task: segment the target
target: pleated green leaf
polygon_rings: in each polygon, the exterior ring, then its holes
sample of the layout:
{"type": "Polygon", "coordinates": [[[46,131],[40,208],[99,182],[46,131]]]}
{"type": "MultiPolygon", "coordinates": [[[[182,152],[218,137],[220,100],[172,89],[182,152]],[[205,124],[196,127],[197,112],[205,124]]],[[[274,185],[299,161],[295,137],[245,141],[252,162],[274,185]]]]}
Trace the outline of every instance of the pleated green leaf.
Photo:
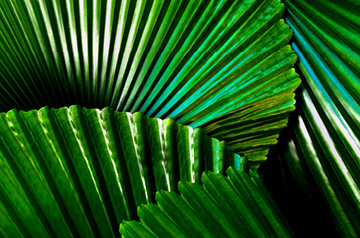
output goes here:
{"type": "Polygon", "coordinates": [[[261,181],[256,178],[257,174],[253,172],[255,177],[251,177],[246,173],[230,167],[226,171],[228,178],[221,174],[216,174],[212,172],[204,172],[201,179],[203,186],[197,184],[184,181],[179,182],[179,189],[181,196],[175,193],[161,190],[157,192],[156,197],[157,205],[152,204],[148,205],[142,205],[138,207],[138,214],[142,223],[125,221],[120,226],[120,233],[125,237],[291,237],[292,233],[288,226],[286,221],[276,207],[261,181]]]}
{"type": "Polygon", "coordinates": [[[137,206],[154,202],[156,190],[177,191],[176,185],[179,180],[201,183],[200,176],[203,171],[213,171],[217,173],[224,173],[229,164],[242,171],[246,169],[246,158],[230,152],[226,147],[226,143],[206,136],[201,130],[179,125],[172,119],[163,120],[150,118],[139,112],[135,113],[115,112],[111,108],[97,109],[86,109],[76,105],[69,108],[51,109],[44,107],[39,110],[21,111],[14,109],[6,113],[0,113],[0,207],[1,235],[7,237],[119,237],[118,228],[122,220],[137,219],[136,210],[137,206]]]}
{"type": "MultiPolygon", "coordinates": [[[[296,211],[292,207],[300,201],[299,217],[311,210],[316,214],[311,220],[300,220],[295,217],[291,218],[300,233],[303,227],[314,227],[309,229],[325,230],[331,227],[329,235],[344,237],[360,237],[360,231],[360,94],[360,42],[360,6],[349,1],[321,1],[284,0],[289,10],[287,22],[294,31],[295,39],[292,46],[299,58],[298,66],[303,76],[303,84],[297,94],[297,112],[293,117],[291,129],[284,138],[283,145],[276,148],[283,172],[279,179],[286,182],[283,186],[283,192],[284,200],[280,198],[279,203],[288,204],[282,208],[292,214],[296,211]],[[286,200],[291,202],[280,202],[286,200]]],[[[328,236],[322,233],[318,234],[322,236],[328,236]]]]}
{"type": "Polygon", "coordinates": [[[181,0],[177,1],[155,0],[91,0],[18,0],[0,2],[0,111],[41,109],[45,105],[56,108],[78,104],[90,108],[110,107],[118,111],[135,112],[140,111],[151,117],[162,118],[174,118],[176,122],[196,128],[202,127],[205,134],[228,142],[228,148],[233,152],[246,155],[252,168],[256,169],[266,158],[269,148],[277,142],[279,131],[286,126],[289,113],[294,110],[294,91],[301,82],[293,68],[297,58],[288,44],[293,32],[281,19],[285,6],[278,0],[181,0]]]}

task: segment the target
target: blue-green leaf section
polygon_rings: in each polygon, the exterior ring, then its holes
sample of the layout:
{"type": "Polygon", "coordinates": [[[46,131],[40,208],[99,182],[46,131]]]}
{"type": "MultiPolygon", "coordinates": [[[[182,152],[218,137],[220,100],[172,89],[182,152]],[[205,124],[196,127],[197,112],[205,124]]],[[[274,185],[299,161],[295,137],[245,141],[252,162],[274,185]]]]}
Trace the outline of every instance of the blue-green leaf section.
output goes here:
{"type": "Polygon", "coordinates": [[[304,235],[303,227],[315,227],[310,229],[324,230],[332,226],[334,230],[328,235],[343,237],[360,237],[360,129],[360,63],[360,32],[360,6],[352,1],[318,0],[320,1],[285,0],[288,10],[287,22],[294,32],[294,41],[291,46],[297,54],[299,59],[297,66],[300,70],[303,81],[296,98],[297,102],[297,111],[290,122],[291,126],[281,145],[277,148],[279,161],[283,166],[283,172],[279,179],[285,182],[282,187],[283,201],[280,197],[279,203],[288,204],[281,207],[292,214],[296,213],[292,207],[300,201],[303,205],[299,207],[299,216],[312,208],[316,209],[314,218],[309,220],[291,219],[298,233],[304,235]],[[315,226],[311,224],[320,218],[321,222],[315,226]],[[295,195],[290,194],[292,190],[297,191],[295,195]]]}

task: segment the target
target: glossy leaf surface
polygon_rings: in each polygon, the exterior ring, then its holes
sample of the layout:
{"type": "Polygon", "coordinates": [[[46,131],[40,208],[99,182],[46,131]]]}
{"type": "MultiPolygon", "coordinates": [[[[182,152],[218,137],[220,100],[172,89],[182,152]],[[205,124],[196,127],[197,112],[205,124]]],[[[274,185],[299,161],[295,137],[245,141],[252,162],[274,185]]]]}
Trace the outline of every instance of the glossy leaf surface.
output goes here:
{"type": "Polygon", "coordinates": [[[139,111],[156,118],[174,118],[176,122],[197,128],[202,127],[205,134],[228,142],[228,148],[235,153],[245,154],[255,170],[265,159],[269,148],[276,143],[279,131],[286,126],[288,115],[294,108],[294,90],[301,84],[298,76],[292,68],[296,61],[296,56],[288,45],[292,32],[281,18],[285,6],[278,0],[195,0],[166,1],[162,0],[91,0],[19,0],[0,2],[0,112],[13,109],[30,110],[47,106],[56,108],[77,104],[91,108],[110,107],[118,111],[134,112],[139,111]]]}
{"type": "Polygon", "coordinates": [[[142,223],[131,221],[133,222],[125,221],[120,226],[120,233],[125,237],[291,237],[291,230],[287,227],[287,223],[280,213],[267,193],[266,189],[255,173],[252,174],[256,177],[251,177],[246,173],[230,167],[226,171],[228,178],[221,174],[216,174],[212,172],[204,172],[201,179],[203,186],[197,184],[184,181],[179,182],[179,189],[181,196],[175,193],[161,190],[157,192],[156,197],[157,205],[152,204],[138,206],[138,214],[142,223]]]}
{"type": "Polygon", "coordinates": [[[0,113],[0,190],[1,234],[8,237],[100,237],[114,237],[118,232],[118,227],[122,220],[137,219],[136,206],[154,202],[156,190],[177,191],[176,184],[180,180],[200,183],[200,176],[203,171],[212,171],[222,174],[230,164],[244,172],[247,159],[231,152],[226,147],[226,142],[222,142],[204,135],[201,130],[179,125],[171,119],[162,120],[150,118],[141,113],[113,112],[110,108],[98,109],[86,109],[76,105],[69,108],[51,109],[44,107],[39,110],[23,111],[12,110],[7,113],[0,113]]]}
{"type": "MultiPolygon", "coordinates": [[[[308,226],[313,227],[308,229],[326,230],[329,226],[336,231],[329,231],[329,235],[344,237],[360,237],[360,96],[360,46],[359,42],[360,36],[360,6],[348,1],[318,1],[284,0],[290,12],[286,20],[294,32],[295,39],[292,46],[299,58],[298,66],[303,76],[303,84],[297,94],[297,112],[293,117],[288,135],[284,137],[283,145],[276,148],[279,160],[283,168],[283,174],[279,178],[283,182],[283,190],[284,200],[279,198],[279,203],[286,204],[283,208],[292,214],[296,213],[293,208],[300,200],[303,205],[299,207],[299,217],[311,210],[317,215],[312,219],[307,220],[292,218],[299,231],[308,226]]],[[[328,236],[320,232],[320,236],[328,236]]]]}

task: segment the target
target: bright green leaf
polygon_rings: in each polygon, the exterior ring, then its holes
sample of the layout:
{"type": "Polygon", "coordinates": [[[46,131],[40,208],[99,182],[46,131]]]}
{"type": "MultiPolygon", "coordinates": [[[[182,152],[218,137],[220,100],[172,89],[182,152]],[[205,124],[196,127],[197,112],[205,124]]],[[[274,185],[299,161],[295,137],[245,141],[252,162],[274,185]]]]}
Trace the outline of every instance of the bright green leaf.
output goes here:
{"type": "Polygon", "coordinates": [[[176,183],[181,180],[200,183],[200,176],[203,171],[214,171],[218,173],[224,173],[229,164],[244,171],[246,167],[246,158],[230,152],[226,147],[226,143],[206,136],[198,129],[179,125],[171,119],[162,120],[150,118],[139,112],[134,114],[122,112],[114,112],[110,108],[98,109],[86,109],[76,105],[69,108],[51,109],[47,107],[26,112],[14,109],[6,113],[0,113],[0,192],[1,232],[12,238],[20,233],[25,237],[75,237],[79,236],[94,237],[112,237],[117,233],[118,227],[122,220],[137,219],[136,207],[142,204],[148,204],[155,201],[156,190],[177,191],[176,183]]]}
{"type": "Polygon", "coordinates": [[[179,186],[180,196],[172,192],[158,191],[156,196],[157,206],[152,204],[148,205],[141,205],[138,209],[138,214],[142,223],[124,221],[120,226],[120,233],[125,237],[139,237],[146,236],[153,237],[154,234],[157,237],[291,237],[292,232],[288,227],[284,226],[285,220],[281,215],[271,199],[261,181],[256,181],[256,177],[252,178],[246,173],[230,167],[226,171],[228,178],[221,174],[216,174],[212,172],[203,173],[202,177],[203,187],[195,183],[180,181],[179,186]],[[244,194],[244,189],[252,195],[244,194]],[[142,231],[137,234],[137,230],[142,231]]]}

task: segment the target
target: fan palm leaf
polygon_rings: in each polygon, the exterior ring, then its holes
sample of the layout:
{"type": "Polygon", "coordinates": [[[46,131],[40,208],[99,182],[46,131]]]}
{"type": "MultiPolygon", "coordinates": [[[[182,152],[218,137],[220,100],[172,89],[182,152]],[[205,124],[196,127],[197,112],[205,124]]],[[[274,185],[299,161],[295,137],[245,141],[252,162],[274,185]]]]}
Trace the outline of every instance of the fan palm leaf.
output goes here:
{"type": "Polygon", "coordinates": [[[293,68],[297,57],[288,45],[293,31],[280,19],[285,7],[279,0],[193,1],[187,0],[175,1],[153,0],[130,1],[66,0],[23,0],[18,1],[1,1],[0,6],[0,111],[7,111],[15,108],[23,110],[39,109],[46,105],[57,108],[77,104],[91,108],[101,108],[108,106],[118,111],[136,112],[140,111],[151,117],[162,118],[174,118],[177,123],[203,128],[206,134],[229,142],[228,146],[233,152],[246,154],[253,169],[257,168],[260,162],[265,160],[269,147],[276,144],[279,131],[286,126],[288,115],[294,108],[294,91],[301,83],[293,68]]]}

